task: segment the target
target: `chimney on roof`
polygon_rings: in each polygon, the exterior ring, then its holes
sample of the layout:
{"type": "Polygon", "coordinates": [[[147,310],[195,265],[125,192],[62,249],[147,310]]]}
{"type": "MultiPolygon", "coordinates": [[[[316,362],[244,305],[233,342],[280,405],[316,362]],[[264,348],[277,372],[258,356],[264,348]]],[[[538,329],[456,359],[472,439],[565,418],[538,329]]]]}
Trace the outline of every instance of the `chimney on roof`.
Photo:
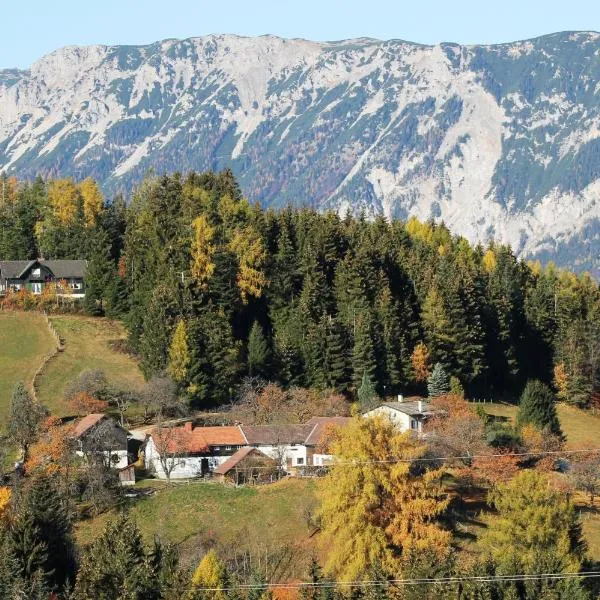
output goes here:
{"type": "Polygon", "coordinates": [[[184,425],[184,430],[187,432],[192,432],[193,430],[193,423],[191,422],[186,422],[184,425]]]}
{"type": "Polygon", "coordinates": [[[404,401],[404,396],[402,394],[398,394],[397,399],[397,400],[399,403],[403,403],[404,401]]]}
{"type": "Polygon", "coordinates": [[[417,407],[419,412],[423,412],[424,408],[424,404],[422,400],[419,400],[417,403],[417,407]]]}

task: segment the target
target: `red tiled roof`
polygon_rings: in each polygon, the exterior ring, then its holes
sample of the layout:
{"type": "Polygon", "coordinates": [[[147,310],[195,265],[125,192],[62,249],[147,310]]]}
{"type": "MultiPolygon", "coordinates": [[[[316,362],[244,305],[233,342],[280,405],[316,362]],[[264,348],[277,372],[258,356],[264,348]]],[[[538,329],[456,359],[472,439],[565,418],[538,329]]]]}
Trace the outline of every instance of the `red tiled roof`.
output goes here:
{"type": "Polygon", "coordinates": [[[335,426],[342,427],[348,424],[353,419],[350,417],[312,417],[306,424],[314,427],[306,439],[305,444],[308,446],[315,446],[319,444],[323,435],[330,426],[335,426]]]}
{"type": "MultiPolygon", "coordinates": [[[[211,446],[240,446],[245,445],[246,441],[238,426],[223,426],[190,428],[189,426],[184,425],[176,428],[176,433],[180,435],[186,442],[188,452],[193,453],[199,453],[208,451],[211,446]]],[[[176,435],[172,441],[175,444],[176,435]]]]}
{"type": "Polygon", "coordinates": [[[107,416],[103,413],[94,413],[88,415],[80,420],[77,424],[73,430],[73,435],[75,438],[79,438],[88,431],[99,422],[107,416]]]}
{"type": "Polygon", "coordinates": [[[234,468],[244,459],[252,453],[258,453],[262,459],[263,458],[276,464],[276,462],[258,449],[250,447],[243,447],[218,467],[214,472],[216,475],[224,475],[234,468]]]}

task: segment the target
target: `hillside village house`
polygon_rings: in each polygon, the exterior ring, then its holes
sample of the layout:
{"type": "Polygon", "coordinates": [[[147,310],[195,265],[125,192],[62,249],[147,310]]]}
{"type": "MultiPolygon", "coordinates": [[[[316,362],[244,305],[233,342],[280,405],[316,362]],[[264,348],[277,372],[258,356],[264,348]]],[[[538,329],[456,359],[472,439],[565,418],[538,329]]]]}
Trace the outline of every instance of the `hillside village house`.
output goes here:
{"type": "Polygon", "coordinates": [[[184,479],[198,477],[211,473],[240,449],[247,444],[239,426],[206,427],[195,427],[190,421],[182,426],[169,429],[163,428],[160,436],[156,431],[149,437],[145,450],[145,468],[163,480],[168,476],[161,461],[161,453],[168,470],[171,470],[170,477],[174,479],[184,479]],[[165,432],[174,434],[168,438],[161,434],[165,432]]]}
{"type": "Polygon", "coordinates": [[[72,434],[77,443],[76,454],[81,457],[99,455],[117,470],[126,469],[129,465],[128,439],[129,435],[127,430],[123,428],[111,417],[102,413],[96,413],[85,416],[75,426],[72,434]]]}
{"type": "MultiPolygon", "coordinates": [[[[342,417],[317,417],[304,424],[298,425],[231,426],[215,427],[194,427],[191,422],[175,429],[173,437],[185,440],[185,446],[175,453],[168,443],[162,459],[172,470],[170,476],[175,479],[192,478],[214,473],[223,476],[229,472],[229,467],[235,467],[236,461],[244,459],[249,455],[245,452],[237,454],[240,450],[248,448],[257,450],[265,457],[275,462],[278,468],[291,472],[306,466],[320,466],[330,461],[332,456],[322,453],[322,444],[330,426],[343,425],[350,419],[342,417]],[[226,463],[224,469],[219,468],[226,463]]],[[[164,443],[155,432],[150,437],[146,445],[145,458],[146,469],[161,478],[166,478],[159,450],[164,443]]]]}
{"type": "Polygon", "coordinates": [[[53,282],[64,281],[68,289],[62,295],[68,295],[74,298],[83,298],[85,294],[85,287],[84,280],[88,262],[84,260],[50,260],[36,259],[30,260],[0,261],[0,294],[5,294],[10,291],[18,291],[24,289],[34,294],[41,294],[45,286],[53,282]]]}
{"type": "Polygon", "coordinates": [[[419,435],[423,433],[423,427],[428,418],[433,414],[428,403],[417,397],[413,398],[405,398],[399,394],[397,402],[386,402],[378,407],[367,412],[362,415],[366,417],[378,415],[383,415],[389,418],[402,432],[410,430],[419,435]]]}

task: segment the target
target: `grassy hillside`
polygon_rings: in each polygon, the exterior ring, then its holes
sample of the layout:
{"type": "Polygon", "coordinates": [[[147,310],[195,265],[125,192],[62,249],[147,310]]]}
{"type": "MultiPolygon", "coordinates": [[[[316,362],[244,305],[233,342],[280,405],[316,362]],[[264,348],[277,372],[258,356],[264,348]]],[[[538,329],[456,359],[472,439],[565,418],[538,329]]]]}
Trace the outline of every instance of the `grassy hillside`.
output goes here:
{"type": "MultiPolygon", "coordinates": [[[[316,539],[310,536],[315,527],[309,527],[305,515],[317,505],[314,480],[289,479],[267,486],[235,488],[213,483],[178,484],[168,487],[158,482],[159,487],[153,496],[133,502],[131,512],[148,542],[156,535],[180,545],[182,557],[191,564],[196,563],[206,549],[215,546],[222,555],[233,559],[248,551],[257,560],[267,554],[279,565],[274,574],[279,579],[303,577],[312,552],[316,547],[316,539]]],[[[108,514],[80,523],[77,532],[79,541],[85,543],[94,538],[105,524],[108,514]]]]}
{"type": "Polygon", "coordinates": [[[143,383],[143,377],[134,358],[110,348],[109,342],[125,338],[124,328],[119,322],[103,319],[69,315],[51,317],[52,324],[65,342],[65,350],[52,360],[38,380],[38,394],[40,401],[50,408],[53,413],[60,415],[68,414],[69,410],[63,399],[65,387],[85,369],[99,369],[105,372],[111,383],[124,389],[138,389],[143,383]]]}
{"type": "MultiPolygon", "coordinates": [[[[558,404],[557,410],[563,432],[566,436],[567,442],[567,446],[574,447],[597,447],[600,439],[600,417],[574,407],[562,404],[558,404]]],[[[481,404],[488,414],[506,418],[514,422],[518,408],[514,405],[494,403],[481,404]]]]}
{"type": "Polygon", "coordinates": [[[8,414],[12,392],[16,383],[22,380],[30,385],[34,374],[46,355],[55,347],[54,339],[50,333],[42,315],[34,313],[0,312],[0,429],[5,422],[8,414]]]}

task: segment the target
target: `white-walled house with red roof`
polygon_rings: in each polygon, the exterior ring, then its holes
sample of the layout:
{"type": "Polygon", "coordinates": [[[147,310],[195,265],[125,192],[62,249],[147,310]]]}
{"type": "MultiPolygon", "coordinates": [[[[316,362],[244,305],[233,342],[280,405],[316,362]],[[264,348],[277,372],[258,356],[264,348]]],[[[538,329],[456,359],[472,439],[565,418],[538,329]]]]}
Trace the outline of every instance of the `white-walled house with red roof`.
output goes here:
{"type": "Polygon", "coordinates": [[[173,429],[173,438],[177,437],[183,441],[183,446],[176,451],[161,439],[156,429],[150,434],[145,451],[145,465],[147,470],[162,479],[166,478],[163,462],[171,470],[170,479],[188,479],[211,474],[243,448],[255,449],[276,462],[284,470],[291,473],[304,467],[321,466],[331,461],[332,457],[321,452],[321,443],[330,426],[342,426],[350,420],[344,417],[316,417],[304,424],[248,426],[195,427],[189,422],[173,429]],[[160,446],[167,448],[161,461],[160,446]]]}

